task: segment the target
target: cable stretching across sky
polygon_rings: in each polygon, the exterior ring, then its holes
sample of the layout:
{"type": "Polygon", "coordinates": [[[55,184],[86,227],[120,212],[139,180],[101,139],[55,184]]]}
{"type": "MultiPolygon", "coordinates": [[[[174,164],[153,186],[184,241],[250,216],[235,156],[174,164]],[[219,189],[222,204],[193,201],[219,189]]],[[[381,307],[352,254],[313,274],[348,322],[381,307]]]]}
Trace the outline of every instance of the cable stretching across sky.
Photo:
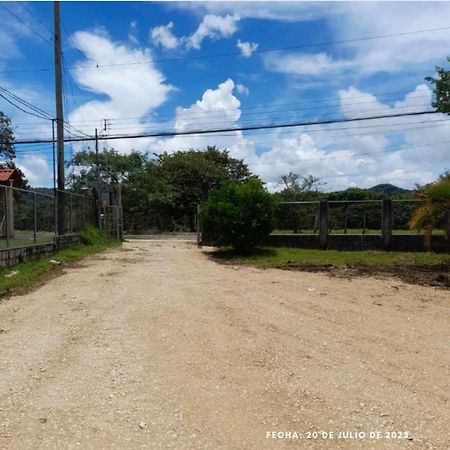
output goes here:
{"type": "MultiPolygon", "coordinates": [[[[248,131],[266,129],[270,129],[285,128],[342,123],[356,122],[370,120],[375,120],[399,117],[405,117],[425,115],[436,114],[438,111],[418,111],[408,113],[352,118],[318,121],[271,124],[264,124],[252,126],[242,127],[223,128],[207,130],[196,130],[181,132],[170,132],[148,133],[123,135],[103,136],[99,136],[97,140],[108,140],[131,139],[154,137],[168,137],[192,135],[214,134],[227,132],[248,131]]],[[[52,143],[52,140],[31,139],[24,141],[16,141],[15,145],[37,144],[52,143]]],[[[81,142],[96,141],[95,137],[87,138],[70,138],[64,139],[64,142],[70,143],[73,142],[81,142]]]]}

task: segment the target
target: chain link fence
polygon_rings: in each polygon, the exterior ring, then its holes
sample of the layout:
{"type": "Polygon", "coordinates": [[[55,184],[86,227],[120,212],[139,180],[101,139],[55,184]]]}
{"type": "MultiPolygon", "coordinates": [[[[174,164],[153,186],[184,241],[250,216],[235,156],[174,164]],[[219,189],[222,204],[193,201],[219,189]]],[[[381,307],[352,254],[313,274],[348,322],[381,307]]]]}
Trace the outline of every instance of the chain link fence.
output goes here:
{"type": "MultiPolygon", "coordinates": [[[[56,196],[47,189],[30,190],[0,185],[0,248],[13,248],[24,247],[32,245],[54,243],[56,238],[56,196]]],[[[64,234],[72,234],[80,232],[86,225],[95,223],[95,207],[96,203],[95,198],[65,191],[64,196],[65,218],[64,234]]]]}
{"type": "MultiPolygon", "coordinates": [[[[328,234],[382,234],[382,210],[383,200],[328,200],[328,234]]],[[[276,214],[276,228],[272,234],[312,234],[317,235],[319,231],[319,201],[298,201],[294,202],[280,202],[277,207],[276,214]]],[[[392,234],[417,234],[409,226],[409,221],[418,204],[418,199],[393,199],[392,204],[392,217],[393,221],[392,234]]],[[[438,229],[436,233],[440,233],[438,229]]]]}

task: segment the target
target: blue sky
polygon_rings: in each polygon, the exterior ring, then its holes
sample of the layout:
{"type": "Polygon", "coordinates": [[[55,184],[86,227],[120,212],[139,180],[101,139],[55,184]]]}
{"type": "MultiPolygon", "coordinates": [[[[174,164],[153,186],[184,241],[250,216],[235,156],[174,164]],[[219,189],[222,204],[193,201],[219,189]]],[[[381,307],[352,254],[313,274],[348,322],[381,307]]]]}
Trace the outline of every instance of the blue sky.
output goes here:
{"type": "MultiPolygon", "coordinates": [[[[102,128],[102,119],[108,119],[107,135],[158,131],[180,131],[246,125],[346,118],[429,110],[432,92],[424,77],[433,74],[435,65],[446,65],[446,57],[450,55],[450,3],[420,2],[335,2],[331,3],[259,2],[62,2],[65,103],[65,116],[75,134],[93,134],[95,127],[102,128]]],[[[281,176],[290,171],[322,177],[328,189],[373,185],[382,182],[390,182],[406,187],[430,181],[450,166],[450,122],[442,114],[333,125],[161,139],[155,138],[104,142],[124,153],[133,150],[155,152],[182,150],[216,145],[245,160],[272,190],[276,189],[281,176]]],[[[53,6],[51,2],[0,2],[3,28],[0,32],[0,85],[54,115],[54,106],[51,35],[53,6]]],[[[49,146],[18,146],[18,162],[33,185],[51,185],[51,155],[49,146]]],[[[26,115],[0,99],[0,109],[12,117],[18,139],[49,137],[50,123],[26,115]]],[[[86,144],[66,147],[67,158],[86,144]]]]}

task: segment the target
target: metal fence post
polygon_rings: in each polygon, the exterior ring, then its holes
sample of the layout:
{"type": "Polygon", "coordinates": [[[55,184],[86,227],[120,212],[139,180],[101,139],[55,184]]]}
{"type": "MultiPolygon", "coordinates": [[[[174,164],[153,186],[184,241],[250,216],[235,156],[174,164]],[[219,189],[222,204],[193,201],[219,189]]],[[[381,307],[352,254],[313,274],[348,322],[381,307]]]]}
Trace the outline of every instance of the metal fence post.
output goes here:
{"type": "Polygon", "coordinates": [[[37,217],[36,198],[36,193],[33,193],[33,210],[34,220],[33,237],[33,241],[35,245],[37,242],[37,217]]]}
{"type": "Polygon", "coordinates": [[[328,200],[321,200],[319,204],[319,242],[320,248],[326,249],[328,242],[328,200]]]}
{"type": "Polygon", "coordinates": [[[383,244],[385,247],[389,247],[392,235],[393,221],[392,200],[384,199],[382,205],[382,234],[383,244]]]}
{"type": "Polygon", "coordinates": [[[197,204],[196,224],[197,232],[197,245],[201,245],[202,238],[201,227],[201,205],[199,204],[197,204]]]}
{"type": "Polygon", "coordinates": [[[72,234],[73,232],[72,214],[73,204],[73,197],[70,193],[70,200],[69,205],[70,203],[69,216],[69,233],[72,234]]]}
{"type": "Polygon", "coordinates": [[[8,198],[9,194],[7,185],[4,189],[3,191],[4,197],[5,219],[6,240],[6,247],[9,248],[10,240],[9,225],[10,227],[9,220],[9,205],[8,198]]]}

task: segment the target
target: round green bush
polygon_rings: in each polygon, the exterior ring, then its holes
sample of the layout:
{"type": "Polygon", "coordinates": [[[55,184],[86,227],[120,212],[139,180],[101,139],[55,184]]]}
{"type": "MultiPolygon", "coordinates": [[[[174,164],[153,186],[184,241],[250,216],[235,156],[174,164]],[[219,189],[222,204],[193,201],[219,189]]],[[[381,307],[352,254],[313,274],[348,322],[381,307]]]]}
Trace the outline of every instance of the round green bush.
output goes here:
{"type": "Polygon", "coordinates": [[[235,183],[224,185],[212,194],[202,207],[202,222],[203,234],[206,240],[217,246],[231,246],[239,251],[247,251],[259,244],[270,234],[274,227],[275,201],[271,194],[267,192],[259,180],[254,179],[241,184],[235,183]]]}

